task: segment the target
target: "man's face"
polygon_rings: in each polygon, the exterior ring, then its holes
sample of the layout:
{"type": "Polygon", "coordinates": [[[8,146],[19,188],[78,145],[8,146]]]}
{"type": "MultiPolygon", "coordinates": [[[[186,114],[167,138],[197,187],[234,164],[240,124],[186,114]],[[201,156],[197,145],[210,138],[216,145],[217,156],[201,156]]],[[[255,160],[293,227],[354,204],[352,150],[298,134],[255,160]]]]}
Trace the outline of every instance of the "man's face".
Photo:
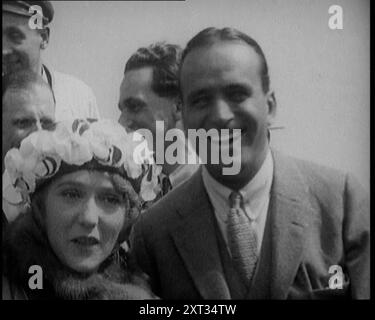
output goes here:
{"type": "Polygon", "coordinates": [[[5,154],[12,148],[18,148],[22,140],[34,131],[43,129],[48,130],[53,128],[55,117],[55,110],[53,96],[51,90],[46,86],[37,84],[32,86],[31,90],[8,89],[3,97],[2,104],[3,104],[2,123],[2,159],[4,160],[5,154]]]}
{"type": "Polygon", "coordinates": [[[152,89],[153,71],[151,67],[145,67],[126,72],[120,88],[120,98],[118,106],[121,112],[119,123],[124,126],[127,130],[134,131],[138,129],[147,129],[152,132],[154,139],[154,145],[155,147],[156,127],[156,121],[163,121],[165,130],[176,127],[177,113],[176,101],[174,99],[161,97],[156,94],[152,89]]]}
{"type": "Polygon", "coordinates": [[[43,40],[41,34],[41,32],[36,29],[31,29],[28,24],[29,18],[22,16],[6,12],[2,14],[3,19],[2,26],[3,44],[2,61],[3,75],[14,72],[21,69],[30,69],[39,74],[38,68],[40,64],[41,46],[43,40]]]}
{"type": "MultiPolygon", "coordinates": [[[[214,44],[210,46],[195,49],[187,55],[183,63],[181,73],[181,88],[183,96],[183,116],[184,126],[188,129],[241,129],[241,169],[238,175],[226,176],[222,175],[222,165],[208,163],[206,167],[214,178],[232,188],[241,188],[251,179],[260,167],[266,155],[268,145],[267,128],[275,113],[276,105],[272,91],[264,94],[260,75],[261,59],[251,47],[240,42],[228,41],[214,44]]],[[[209,148],[213,141],[209,140],[208,144],[209,148]]]]}

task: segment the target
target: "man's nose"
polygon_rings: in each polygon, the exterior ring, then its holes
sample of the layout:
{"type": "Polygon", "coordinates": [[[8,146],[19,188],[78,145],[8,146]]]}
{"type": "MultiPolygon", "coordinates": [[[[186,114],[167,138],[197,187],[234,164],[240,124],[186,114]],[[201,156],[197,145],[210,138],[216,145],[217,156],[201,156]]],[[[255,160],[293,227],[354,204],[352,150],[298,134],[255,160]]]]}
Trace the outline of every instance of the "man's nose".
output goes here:
{"type": "Polygon", "coordinates": [[[226,128],[227,124],[234,118],[234,114],[230,105],[226,100],[222,98],[218,98],[213,102],[213,106],[211,109],[211,119],[215,124],[217,127],[222,128],[226,128]]]}
{"type": "Polygon", "coordinates": [[[81,225],[87,229],[92,229],[98,224],[100,212],[101,209],[98,206],[96,202],[94,197],[92,196],[85,202],[79,210],[80,210],[78,221],[81,225]]]}
{"type": "Polygon", "coordinates": [[[133,120],[132,120],[130,115],[123,111],[120,116],[118,121],[125,129],[129,131],[133,131],[134,129],[134,125],[133,120]]]}
{"type": "Polygon", "coordinates": [[[38,119],[35,124],[35,130],[33,131],[38,131],[43,130],[42,124],[40,120],[38,119]]]}
{"type": "Polygon", "coordinates": [[[40,120],[36,120],[36,121],[25,130],[24,129],[23,138],[25,138],[31,134],[31,133],[42,130],[43,129],[40,120]]]}

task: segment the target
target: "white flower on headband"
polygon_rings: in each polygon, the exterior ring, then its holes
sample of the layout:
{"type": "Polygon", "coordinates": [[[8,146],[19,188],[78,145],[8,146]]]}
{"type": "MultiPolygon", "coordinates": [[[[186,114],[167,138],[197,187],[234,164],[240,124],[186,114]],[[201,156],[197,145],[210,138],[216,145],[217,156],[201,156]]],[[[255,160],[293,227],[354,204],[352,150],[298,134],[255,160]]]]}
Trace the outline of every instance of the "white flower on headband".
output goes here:
{"type": "Polygon", "coordinates": [[[13,189],[21,195],[25,202],[30,202],[29,195],[35,191],[38,181],[50,178],[58,172],[62,162],[71,165],[80,166],[94,159],[102,165],[116,168],[132,179],[139,178],[143,173],[140,194],[143,200],[149,201],[155,198],[158,191],[158,176],[162,169],[154,163],[153,154],[147,147],[147,143],[143,137],[134,138],[134,133],[127,133],[125,129],[116,122],[109,120],[96,120],[90,121],[82,119],[72,121],[66,121],[58,123],[54,131],[35,131],[22,141],[19,149],[14,148],[8,151],[4,159],[6,177],[4,187],[8,190],[13,189]],[[137,152],[141,145],[142,152],[140,156],[137,152]],[[8,184],[12,183],[12,188],[8,184]]]}
{"type": "Polygon", "coordinates": [[[30,135],[28,139],[24,139],[21,143],[20,147],[19,152],[23,159],[27,159],[29,161],[24,161],[23,168],[23,174],[33,173],[37,178],[47,178],[54,175],[58,170],[60,166],[61,162],[61,158],[59,157],[57,149],[59,145],[57,143],[53,135],[48,131],[39,131],[39,135],[30,135]]]}
{"type": "Polygon", "coordinates": [[[133,152],[128,152],[124,154],[125,157],[124,166],[130,177],[134,179],[140,176],[144,168],[141,164],[154,164],[153,152],[149,150],[146,139],[137,132],[131,132],[128,136],[128,140],[126,143],[130,145],[133,152]]]}
{"type": "Polygon", "coordinates": [[[100,163],[104,165],[108,165],[118,167],[122,164],[123,159],[122,158],[124,153],[131,151],[127,142],[128,136],[124,128],[118,125],[114,127],[112,120],[103,120],[99,122],[95,122],[91,124],[89,130],[85,130],[82,135],[84,137],[89,141],[94,156],[100,163]],[[127,147],[129,151],[126,150],[127,147]]]}
{"type": "Polygon", "coordinates": [[[62,161],[68,164],[82,165],[92,159],[92,151],[90,147],[89,141],[81,136],[77,133],[73,132],[71,122],[65,121],[58,125],[53,133],[53,137],[56,144],[56,150],[62,161]]]}
{"type": "Polygon", "coordinates": [[[160,174],[162,170],[162,166],[148,166],[148,171],[141,183],[141,190],[143,190],[143,194],[142,198],[146,201],[150,201],[154,199],[154,195],[159,193],[160,192],[160,188],[159,184],[155,184],[153,181],[157,180],[157,179],[160,174]]]}

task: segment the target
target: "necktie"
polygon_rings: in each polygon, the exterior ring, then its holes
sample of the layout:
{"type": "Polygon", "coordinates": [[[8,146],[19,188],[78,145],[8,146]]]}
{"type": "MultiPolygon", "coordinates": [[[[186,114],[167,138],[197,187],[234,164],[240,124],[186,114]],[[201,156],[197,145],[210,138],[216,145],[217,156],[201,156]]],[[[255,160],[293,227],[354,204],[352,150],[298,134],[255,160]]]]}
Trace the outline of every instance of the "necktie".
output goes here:
{"type": "Polygon", "coordinates": [[[172,186],[169,177],[167,175],[163,175],[161,178],[161,192],[162,196],[166,195],[172,188],[172,186]]]}
{"type": "Polygon", "coordinates": [[[232,192],[229,198],[231,207],[227,222],[228,242],[234,264],[237,268],[244,281],[248,284],[251,282],[258,259],[257,250],[257,235],[249,219],[241,207],[243,200],[241,194],[237,192],[232,192]]]}

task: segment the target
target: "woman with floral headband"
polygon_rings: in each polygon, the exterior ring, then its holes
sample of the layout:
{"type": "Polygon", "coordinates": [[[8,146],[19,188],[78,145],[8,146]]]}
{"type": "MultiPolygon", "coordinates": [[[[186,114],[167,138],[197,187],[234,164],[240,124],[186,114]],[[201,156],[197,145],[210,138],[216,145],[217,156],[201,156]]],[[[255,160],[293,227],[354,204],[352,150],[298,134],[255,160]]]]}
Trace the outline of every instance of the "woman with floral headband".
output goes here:
{"type": "Polygon", "coordinates": [[[161,169],[155,166],[152,156],[144,142],[136,141],[134,134],[129,134],[117,123],[107,120],[92,121],[82,120],[58,123],[54,131],[41,131],[35,132],[23,140],[19,149],[10,149],[5,158],[5,177],[3,187],[7,195],[11,189],[24,202],[29,205],[28,211],[17,218],[7,229],[3,246],[3,299],[151,299],[155,297],[150,290],[145,275],[140,272],[129,258],[120,244],[127,239],[131,227],[140,212],[140,202],[152,200],[157,192],[157,177],[161,169]]]}

